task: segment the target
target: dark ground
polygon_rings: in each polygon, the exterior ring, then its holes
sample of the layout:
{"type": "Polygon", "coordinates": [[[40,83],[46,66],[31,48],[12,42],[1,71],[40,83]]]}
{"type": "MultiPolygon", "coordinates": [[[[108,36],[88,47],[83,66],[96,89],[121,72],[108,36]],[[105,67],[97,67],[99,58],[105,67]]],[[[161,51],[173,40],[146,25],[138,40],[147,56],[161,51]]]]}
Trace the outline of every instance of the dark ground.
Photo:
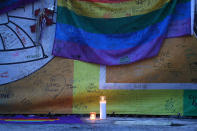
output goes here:
{"type": "MultiPolygon", "coordinates": [[[[108,116],[106,120],[100,120],[98,119],[94,121],[90,121],[88,118],[88,115],[78,115],[84,123],[85,124],[0,124],[0,131],[79,131],[95,131],[99,130],[104,131],[197,131],[197,118],[195,117],[191,117],[171,116],[152,116],[122,115],[112,115],[108,116]]],[[[54,116],[48,115],[50,118],[54,116]]]]}

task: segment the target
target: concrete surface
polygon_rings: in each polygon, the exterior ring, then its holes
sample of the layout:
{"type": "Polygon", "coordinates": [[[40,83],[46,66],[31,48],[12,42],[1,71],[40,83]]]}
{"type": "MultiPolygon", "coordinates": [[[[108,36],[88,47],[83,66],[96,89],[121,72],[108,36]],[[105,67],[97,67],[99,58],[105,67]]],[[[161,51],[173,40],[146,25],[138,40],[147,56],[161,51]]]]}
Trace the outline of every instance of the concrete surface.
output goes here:
{"type": "Polygon", "coordinates": [[[87,118],[81,118],[84,122],[84,124],[33,124],[35,125],[29,124],[0,124],[0,131],[101,131],[151,131],[197,131],[197,119],[185,119],[165,118],[116,118],[111,117],[106,120],[101,120],[91,121],[87,118]],[[161,125],[161,123],[170,123],[170,125],[161,125]],[[150,125],[146,125],[148,120],[150,125]],[[117,121],[121,123],[117,124],[117,121]],[[136,123],[138,124],[133,124],[136,123]],[[156,124],[159,123],[158,125],[156,124]]]}

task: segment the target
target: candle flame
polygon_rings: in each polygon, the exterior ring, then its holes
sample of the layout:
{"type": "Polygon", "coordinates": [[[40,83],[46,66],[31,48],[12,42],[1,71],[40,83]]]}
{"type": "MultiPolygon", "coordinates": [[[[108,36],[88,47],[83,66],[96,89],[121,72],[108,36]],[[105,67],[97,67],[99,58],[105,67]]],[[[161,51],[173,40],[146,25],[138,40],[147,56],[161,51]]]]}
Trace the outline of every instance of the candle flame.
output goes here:
{"type": "Polygon", "coordinates": [[[100,100],[103,101],[107,100],[106,99],[106,97],[104,96],[100,96],[100,100]]]}

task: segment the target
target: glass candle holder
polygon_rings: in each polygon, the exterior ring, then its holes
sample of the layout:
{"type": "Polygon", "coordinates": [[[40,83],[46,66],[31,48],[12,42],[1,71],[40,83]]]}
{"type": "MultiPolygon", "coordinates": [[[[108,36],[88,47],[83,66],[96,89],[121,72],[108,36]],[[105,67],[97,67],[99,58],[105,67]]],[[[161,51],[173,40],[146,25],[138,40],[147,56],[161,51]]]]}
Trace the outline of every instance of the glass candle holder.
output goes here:
{"type": "Polygon", "coordinates": [[[90,120],[96,120],[96,112],[90,112],[90,120]]]}

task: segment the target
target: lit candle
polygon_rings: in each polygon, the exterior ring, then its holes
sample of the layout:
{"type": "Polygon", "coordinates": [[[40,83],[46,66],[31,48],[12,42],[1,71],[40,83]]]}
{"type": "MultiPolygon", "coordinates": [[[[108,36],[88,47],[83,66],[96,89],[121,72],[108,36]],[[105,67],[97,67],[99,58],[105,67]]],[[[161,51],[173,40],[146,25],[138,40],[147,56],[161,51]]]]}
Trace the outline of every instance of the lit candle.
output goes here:
{"type": "Polygon", "coordinates": [[[106,97],[104,96],[100,96],[100,119],[106,119],[106,97]]]}
{"type": "Polygon", "coordinates": [[[96,112],[90,112],[90,120],[95,120],[96,118],[96,112]]]}

